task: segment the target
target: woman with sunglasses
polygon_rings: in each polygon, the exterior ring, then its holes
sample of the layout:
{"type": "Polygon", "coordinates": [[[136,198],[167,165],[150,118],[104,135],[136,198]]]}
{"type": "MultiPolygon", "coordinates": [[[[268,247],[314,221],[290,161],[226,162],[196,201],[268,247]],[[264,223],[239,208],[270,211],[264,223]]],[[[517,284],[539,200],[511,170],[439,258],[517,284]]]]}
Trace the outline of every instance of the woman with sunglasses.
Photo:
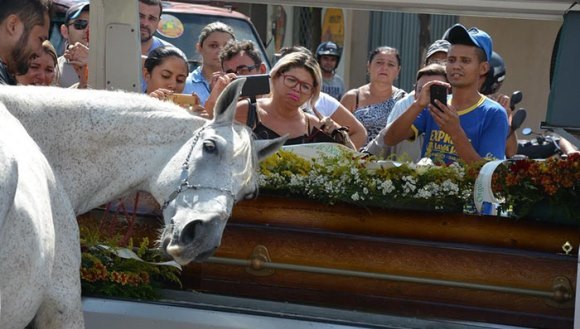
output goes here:
{"type": "Polygon", "coordinates": [[[307,102],[314,104],[319,96],[321,85],[321,71],[315,59],[311,55],[296,52],[286,55],[279,60],[271,71],[271,92],[269,96],[257,99],[255,106],[246,100],[238,102],[236,114],[236,120],[250,126],[258,139],[271,139],[286,135],[290,136],[285,145],[308,143],[313,127],[321,127],[321,121],[315,116],[305,112],[300,108],[307,102]]]}
{"type": "Polygon", "coordinates": [[[65,14],[65,22],[61,26],[60,30],[61,34],[66,41],[66,46],[64,54],[58,58],[59,77],[57,84],[62,87],[70,87],[78,83],[77,87],[82,88],[86,88],[87,81],[87,70],[89,47],[89,11],[90,7],[89,2],[85,1],[70,7],[65,14]]]}
{"type": "Polygon", "coordinates": [[[54,84],[57,73],[56,66],[57,68],[57,56],[56,51],[48,39],[42,43],[42,51],[40,55],[34,55],[30,60],[27,73],[22,75],[16,75],[17,84],[24,85],[49,86],[54,84]]]}

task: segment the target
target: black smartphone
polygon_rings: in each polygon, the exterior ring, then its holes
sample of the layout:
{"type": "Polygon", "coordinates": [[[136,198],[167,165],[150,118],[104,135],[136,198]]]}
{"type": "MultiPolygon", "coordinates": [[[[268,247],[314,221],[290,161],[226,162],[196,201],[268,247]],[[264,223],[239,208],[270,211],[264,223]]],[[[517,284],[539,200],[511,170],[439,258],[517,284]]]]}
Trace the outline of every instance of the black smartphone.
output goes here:
{"type": "Polygon", "coordinates": [[[439,106],[435,104],[435,100],[439,100],[442,104],[447,104],[447,87],[446,87],[442,85],[434,84],[430,86],[430,100],[431,104],[441,111],[442,111],[439,107],[439,106]]]}
{"type": "Polygon", "coordinates": [[[247,78],[242,89],[241,96],[246,97],[253,97],[259,95],[264,95],[270,93],[270,89],[269,74],[261,74],[257,75],[253,75],[239,76],[239,78],[247,78]]]}

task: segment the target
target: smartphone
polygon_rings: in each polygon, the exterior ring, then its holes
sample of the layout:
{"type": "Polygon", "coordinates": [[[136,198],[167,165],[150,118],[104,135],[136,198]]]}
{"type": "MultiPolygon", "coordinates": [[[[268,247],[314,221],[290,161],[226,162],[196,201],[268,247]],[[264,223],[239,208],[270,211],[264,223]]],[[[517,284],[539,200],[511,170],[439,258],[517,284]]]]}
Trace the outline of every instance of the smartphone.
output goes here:
{"type": "Polygon", "coordinates": [[[196,106],[200,105],[200,101],[199,97],[195,94],[172,94],[167,96],[168,100],[180,105],[196,106]]]}
{"type": "Polygon", "coordinates": [[[435,104],[435,100],[439,100],[442,104],[447,104],[447,87],[446,87],[442,85],[434,84],[430,86],[430,100],[431,104],[441,111],[443,111],[435,104]]]}
{"type": "Polygon", "coordinates": [[[246,78],[245,84],[242,89],[241,96],[246,97],[253,97],[259,95],[265,95],[270,93],[270,83],[268,74],[260,74],[258,75],[253,75],[239,76],[239,78],[246,78]]]}

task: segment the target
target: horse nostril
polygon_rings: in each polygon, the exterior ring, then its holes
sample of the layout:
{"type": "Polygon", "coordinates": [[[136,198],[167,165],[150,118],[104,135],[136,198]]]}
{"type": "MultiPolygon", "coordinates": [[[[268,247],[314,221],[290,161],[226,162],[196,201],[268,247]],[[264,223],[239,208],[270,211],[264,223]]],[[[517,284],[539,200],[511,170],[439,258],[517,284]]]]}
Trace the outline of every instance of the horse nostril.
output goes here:
{"type": "Polygon", "coordinates": [[[203,224],[203,222],[199,220],[194,220],[189,223],[182,229],[181,234],[180,241],[182,245],[187,245],[191,243],[192,243],[196,236],[196,234],[199,229],[203,224]]]}

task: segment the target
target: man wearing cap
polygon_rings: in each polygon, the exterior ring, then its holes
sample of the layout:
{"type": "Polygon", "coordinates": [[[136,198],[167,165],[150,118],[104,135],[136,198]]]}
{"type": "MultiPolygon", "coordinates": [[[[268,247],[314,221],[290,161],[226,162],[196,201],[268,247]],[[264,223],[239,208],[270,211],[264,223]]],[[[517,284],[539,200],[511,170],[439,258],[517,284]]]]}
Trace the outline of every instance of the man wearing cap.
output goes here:
{"type": "Polygon", "coordinates": [[[58,64],[59,78],[57,84],[62,87],[69,87],[80,82],[82,76],[83,80],[81,87],[86,87],[86,79],[89,51],[89,2],[85,1],[71,6],[67,11],[65,15],[65,22],[61,25],[60,30],[61,34],[66,41],[66,49],[64,54],[58,58],[58,64]]]}
{"type": "Polygon", "coordinates": [[[50,2],[46,0],[3,0],[0,12],[0,85],[16,85],[17,83],[14,77],[16,73],[23,74],[27,72],[30,58],[35,54],[41,54],[42,50],[42,42],[48,38],[48,34],[50,21],[48,13],[50,2]]]}
{"type": "Polygon", "coordinates": [[[440,39],[432,43],[427,50],[425,60],[425,66],[435,63],[446,65],[447,56],[449,49],[451,45],[448,40],[440,39]]]}
{"type": "Polygon", "coordinates": [[[424,133],[425,139],[422,149],[422,157],[428,157],[437,162],[449,163],[459,161],[470,163],[486,157],[505,159],[505,148],[508,125],[506,112],[498,103],[479,93],[480,77],[486,74],[490,68],[488,61],[492,53],[492,40],[486,32],[473,28],[467,29],[460,24],[456,24],[445,33],[445,39],[451,43],[447,58],[446,71],[449,82],[431,81],[424,85],[418,97],[407,111],[387,127],[384,139],[385,144],[393,146],[403,140],[416,137],[424,133]],[[436,84],[453,88],[453,96],[448,98],[447,105],[437,101],[438,108],[430,104],[430,86],[436,84]]]}

